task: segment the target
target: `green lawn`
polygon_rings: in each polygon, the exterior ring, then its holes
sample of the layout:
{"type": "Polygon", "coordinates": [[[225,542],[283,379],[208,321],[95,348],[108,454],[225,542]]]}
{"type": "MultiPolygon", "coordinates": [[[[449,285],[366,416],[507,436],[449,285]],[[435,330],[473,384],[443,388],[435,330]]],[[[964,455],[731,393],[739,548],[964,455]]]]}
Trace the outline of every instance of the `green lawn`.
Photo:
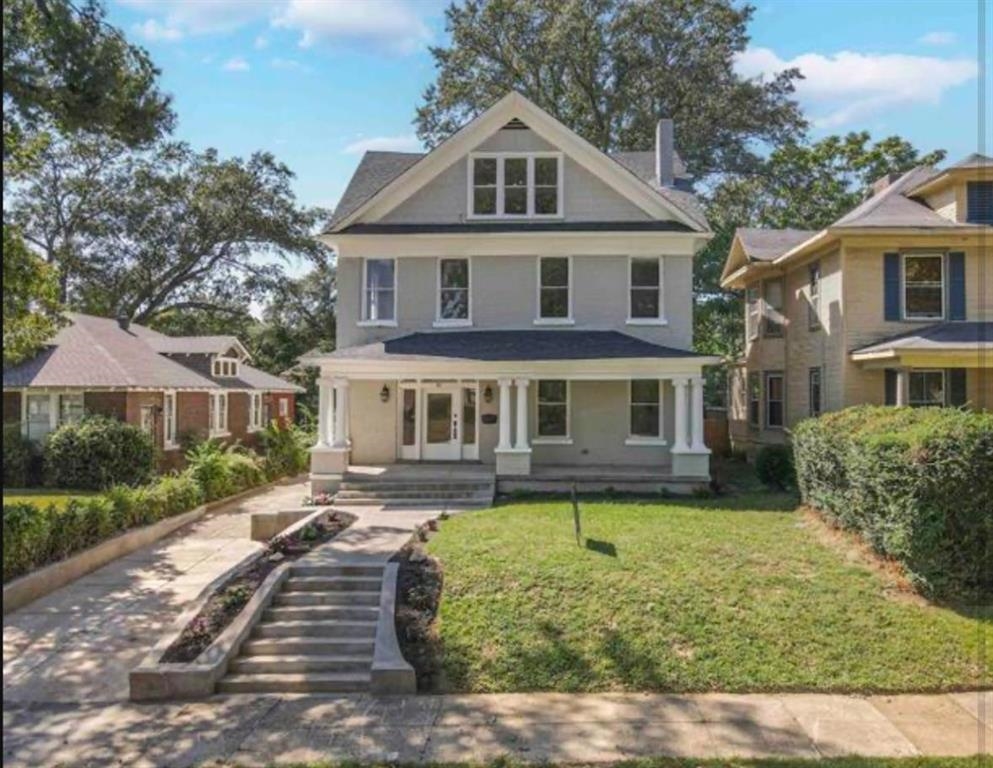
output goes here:
{"type": "Polygon", "coordinates": [[[53,489],[4,489],[2,495],[4,504],[28,503],[42,507],[51,504],[55,504],[63,508],[74,498],[96,495],[95,492],[81,491],[76,490],[72,491],[53,489]]]}
{"type": "MultiPolygon", "coordinates": [[[[655,691],[912,691],[976,687],[991,675],[988,661],[980,678],[979,657],[980,624],[962,612],[923,604],[892,593],[882,575],[822,541],[786,495],[751,494],[733,498],[666,502],[599,501],[582,503],[583,548],[574,539],[571,506],[563,501],[516,503],[447,519],[427,548],[442,561],[445,576],[438,624],[447,690],[483,692],[648,690],[655,691]]],[[[987,611],[982,626],[988,636],[993,623],[987,611]]]]}

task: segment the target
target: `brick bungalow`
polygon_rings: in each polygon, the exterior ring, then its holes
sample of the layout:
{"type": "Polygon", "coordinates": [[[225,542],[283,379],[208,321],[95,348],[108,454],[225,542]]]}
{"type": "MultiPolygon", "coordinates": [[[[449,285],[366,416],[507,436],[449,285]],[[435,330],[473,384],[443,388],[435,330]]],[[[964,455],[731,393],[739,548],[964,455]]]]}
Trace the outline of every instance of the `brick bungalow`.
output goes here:
{"type": "Polygon", "coordinates": [[[3,371],[3,424],[19,423],[23,434],[31,441],[40,441],[61,424],[79,419],[85,414],[101,414],[141,426],[152,435],[156,446],[161,449],[164,469],[182,464],[181,442],[187,435],[210,436],[254,446],[262,429],[273,419],[292,424],[295,416],[295,397],[302,387],[248,365],[249,354],[235,336],[170,337],[134,323],[69,312],[69,322],[35,358],[3,371]]]}

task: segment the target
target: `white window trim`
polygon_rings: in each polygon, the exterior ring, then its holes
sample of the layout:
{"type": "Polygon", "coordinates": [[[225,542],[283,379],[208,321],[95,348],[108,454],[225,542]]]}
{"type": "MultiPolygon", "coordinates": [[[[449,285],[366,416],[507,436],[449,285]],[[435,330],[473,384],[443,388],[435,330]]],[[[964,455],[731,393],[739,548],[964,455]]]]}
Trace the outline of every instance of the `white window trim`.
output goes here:
{"type": "Polygon", "coordinates": [[[397,257],[364,257],[362,261],[360,318],[356,323],[358,327],[397,327],[397,320],[399,305],[399,266],[397,257]],[[394,280],[393,292],[394,304],[394,318],[390,320],[368,319],[367,265],[370,260],[393,262],[394,280]]]}
{"type": "Polygon", "coordinates": [[[178,396],[175,389],[163,390],[163,449],[168,450],[173,450],[179,447],[177,430],[178,422],[178,396]],[[171,418],[168,418],[168,413],[165,406],[167,398],[171,397],[173,405],[171,418]],[[169,441],[168,434],[171,431],[173,439],[169,441]]]}
{"type": "Polygon", "coordinates": [[[564,256],[539,256],[536,260],[536,314],[533,324],[537,325],[554,326],[575,325],[573,301],[574,293],[574,264],[572,255],[564,256]],[[553,317],[546,318],[541,316],[541,292],[542,288],[541,277],[541,263],[543,259],[563,259],[567,259],[568,277],[568,316],[563,318],[553,317]]]}
{"type": "Polygon", "coordinates": [[[901,310],[902,320],[908,322],[927,322],[931,323],[944,320],[947,312],[946,301],[947,281],[945,252],[916,252],[901,254],[901,310]],[[938,258],[941,266],[941,284],[940,288],[941,304],[941,314],[936,316],[916,316],[908,315],[907,310],[906,291],[907,287],[906,278],[906,264],[908,259],[919,258],[923,257],[930,258],[938,258]]]}
{"type": "Polygon", "coordinates": [[[281,418],[285,418],[289,416],[289,400],[286,396],[278,398],[277,404],[277,415],[281,418]]]}
{"type": "Polygon", "coordinates": [[[238,376],[240,372],[240,361],[236,358],[225,356],[218,356],[213,358],[212,363],[212,376],[218,378],[234,378],[238,376]],[[221,370],[225,364],[233,364],[233,373],[223,373],[221,370]]]}
{"type": "Polygon", "coordinates": [[[263,392],[248,391],[249,403],[249,416],[247,432],[254,433],[263,430],[262,417],[263,392]]]}
{"type": "Polygon", "coordinates": [[[546,379],[534,379],[534,392],[533,399],[534,435],[531,440],[531,444],[546,445],[573,445],[573,439],[571,433],[572,381],[565,378],[566,388],[566,434],[562,436],[542,436],[538,434],[540,422],[539,417],[539,384],[541,380],[554,381],[560,381],[564,379],[550,378],[546,379]]]}
{"type": "Polygon", "coordinates": [[[946,407],[949,395],[948,388],[948,379],[946,370],[942,369],[928,369],[910,369],[907,374],[907,405],[917,407],[946,407]],[[927,403],[913,402],[910,397],[910,378],[917,373],[923,375],[930,374],[937,374],[941,376],[942,382],[942,402],[937,405],[927,403]]]}
{"type": "Polygon", "coordinates": [[[27,419],[28,413],[27,402],[29,396],[47,396],[49,400],[49,433],[53,432],[61,426],[60,421],[61,412],[60,403],[60,398],[65,395],[79,395],[84,397],[84,416],[85,414],[85,390],[80,388],[72,388],[53,390],[33,391],[29,388],[19,390],[21,394],[20,402],[21,410],[20,426],[22,435],[28,438],[28,428],[27,419]]]}
{"type": "Polygon", "coordinates": [[[786,408],[786,380],[785,373],[781,371],[768,371],[763,374],[762,382],[761,401],[761,406],[764,411],[763,425],[765,429],[777,430],[781,430],[785,429],[787,419],[786,408]],[[771,409],[769,407],[769,387],[768,383],[769,379],[777,376],[782,382],[782,396],[779,401],[782,407],[782,419],[783,423],[779,425],[773,425],[769,423],[769,417],[771,409]]]}
{"type": "MultiPolygon", "coordinates": [[[[664,380],[658,380],[659,387],[658,394],[659,420],[659,435],[656,437],[634,435],[630,433],[631,414],[631,410],[633,406],[632,392],[633,380],[629,380],[627,388],[628,394],[628,409],[627,411],[629,436],[625,439],[625,445],[632,446],[664,446],[668,444],[664,436],[664,380]]],[[[640,403],[644,405],[648,403],[640,403]]]]}
{"type": "Polygon", "coordinates": [[[663,255],[658,255],[659,283],[659,315],[655,318],[638,318],[632,317],[632,300],[631,295],[634,288],[632,283],[633,277],[633,264],[636,259],[643,260],[651,257],[633,255],[628,257],[627,284],[627,315],[626,324],[633,326],[664,326],[668,324],[665,314],[664,292],[665,281],[664,268],[665,260],[663,255]]]}
{"type": "Polygon", "coordinates": [[[554,151],[518,152],[507,151],[503,152],[470,152],[467,157],[467,219],[490,220],[499,219],[516,220],[529,219],[548,220],[561,219],[564,215],[564,156],[562,152],[554,151]],[[527,214],[503,214],[504,194],[504,161],[508,158],[525,158],[527,162],[527,214]],[[534,214],[534,159],[553,157],[557,159],[557,211],[553,214],[534,214]],[[482,159],[493,158],[497,159],[496,198],[496,214],[475,214],[474,209],[474,163],[477,158],[482,159]]]}
{"type": "Polygon", "coordinates": [[[473,325],[472,314],[473,310],[472,285],[472,259],[467,256],[448,256],[437,258],[435,267],[436,275],[436,309],[433,327],[443,328],[456,327],[469,327],[473,325]],[[467,265],[467,318],[442,318],[441,313],[442,288],[441,279],[441,266],[443,261],[455,261],[464,260],[467,265]]]}
{"type": "Polygon", "coordinates": [[[221,392],[210,392],[209,396],[212,402],[212,417],[209,426],[209,437],[225,437],[230,435],[229,420],[230,400],[228,391],[221,392]],[[223,397],[224,404],[224,428],[219,427],[220,402],[223,397]]]}

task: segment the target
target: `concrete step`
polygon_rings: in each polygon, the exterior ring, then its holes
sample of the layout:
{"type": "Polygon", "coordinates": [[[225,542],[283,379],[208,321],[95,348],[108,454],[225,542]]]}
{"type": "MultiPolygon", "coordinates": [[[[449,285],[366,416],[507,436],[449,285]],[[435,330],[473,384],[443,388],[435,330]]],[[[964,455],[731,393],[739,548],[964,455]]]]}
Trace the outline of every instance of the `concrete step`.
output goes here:
{"type": "Polygon", "coordinates": [[[353,564],[340,565],[318,564],[301,561],[291,565],[291,575],[298,576],[324,576],[328,577],[337,576],[358,577],[382,579],[384,565],[363,565],[353,564]]]}
{"type": "Polygon", "coordinates": [[[299,591],[300,592],[280,592],[274,598],[272,606],[316,606],[329,605],[352,606],[378,606],[380,601],[380,592],[374,591],[326,592],[328,593],[299,591]]]}
{"type": "Polygon", "coordinates": [[[435,489],[405,488],[390,488],[368,487],[369,488],[339,490],[334,498],[339,503],[352,498],[369,497],[374,497],[386,499],[395,498],[433,498],[440,499],[463,498],[480,498],[492,496],[492,492],[484,489],[435,489]]]}
{"type": "Polygon", "coordinates": [[[336,499],[336,503],[346,506],[386,506],[410,508],[437,508],[462,509],[486,507],[492,503],[492,498],[488,496],[484,498],[469,497],[445,499],[431,498],[412,498],[408,497],[386,498],[364,496],[346,499],[336,499]]]}
{"type": "Polygon", "coordinates": [[[466,481],[456,480],[452,481],[442,480],[359,480],[351,479],[346,475],[339,485],[339,490],[364,490],[374,488],[387,490],[392,489],[445,490],[481,491],[493,488],[495,484],[495,480],[476,480],[466,481]]]}
{"type": "Polygon", "coordinates": [[[260,622],[253,631],[252,638],[290,637],[323,639],[328,638],[375,638],[377,622],[373,621],[304,620],[292,621],[260,622]]]}
{"type": "Polygon", "coordinates": [[[374,651],[374,637],[364,638],[332,638],[286,637],[257,638],[249,639],[242,644],[240,651],[243,656],[283,656],[315,655],[319,656],[336,655],[372,655],[374,651]]]}
{"type": "Polygon", "coordinates": [[[367,691],[370,683],[370,672],[347,672],[345,673],[296,673],[274,674],[238,674],[226,676],[218,683],[218,693],[332,693],[367,691]]]}
{"type": "Polygon", "coordinates": [[[317,606],[281,606],[266,609],[263,614],[262,622],[309,621],[376,621],[379,614],[379,606],[357,606],[319,605],[317,606]]]}
{"type": "Polygon", "coordinates": [[[353,656],[337,655],[258,655],[240,657],[234,660],[229,667],[229,674],[276,674],[306,672],[362,672],[371,670],[373,656],[370,652],[368,655],[357,655],[353,656]]]}
{"type": "Polygon", "coordinates": [[[381,587],[381,578],[376,578],[353,576],[312,576],[300,577],[292,576],[284,583],[283,592],[311,591],[362,592],[378,591],[381,587]]]}

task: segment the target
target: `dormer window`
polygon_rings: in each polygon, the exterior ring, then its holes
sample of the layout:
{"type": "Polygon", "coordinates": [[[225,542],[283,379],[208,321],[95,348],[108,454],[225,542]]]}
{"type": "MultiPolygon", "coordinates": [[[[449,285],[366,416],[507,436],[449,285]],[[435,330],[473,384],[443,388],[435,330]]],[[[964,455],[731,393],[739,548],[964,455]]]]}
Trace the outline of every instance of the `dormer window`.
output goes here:
{"type": "Polygon", "coordinates": [[[469,159],[469,208],[471,217],[480,218],[549,218],[562,216],[562,157],[560,153],[473,153],[469,159]]]}
{"type": "Polygon", "coordinates": [[[239,362],[236,358],[219,357],[213,359],[212,368],[212,375],[215,377],[237,377],[239,374],[239,362]]]}

